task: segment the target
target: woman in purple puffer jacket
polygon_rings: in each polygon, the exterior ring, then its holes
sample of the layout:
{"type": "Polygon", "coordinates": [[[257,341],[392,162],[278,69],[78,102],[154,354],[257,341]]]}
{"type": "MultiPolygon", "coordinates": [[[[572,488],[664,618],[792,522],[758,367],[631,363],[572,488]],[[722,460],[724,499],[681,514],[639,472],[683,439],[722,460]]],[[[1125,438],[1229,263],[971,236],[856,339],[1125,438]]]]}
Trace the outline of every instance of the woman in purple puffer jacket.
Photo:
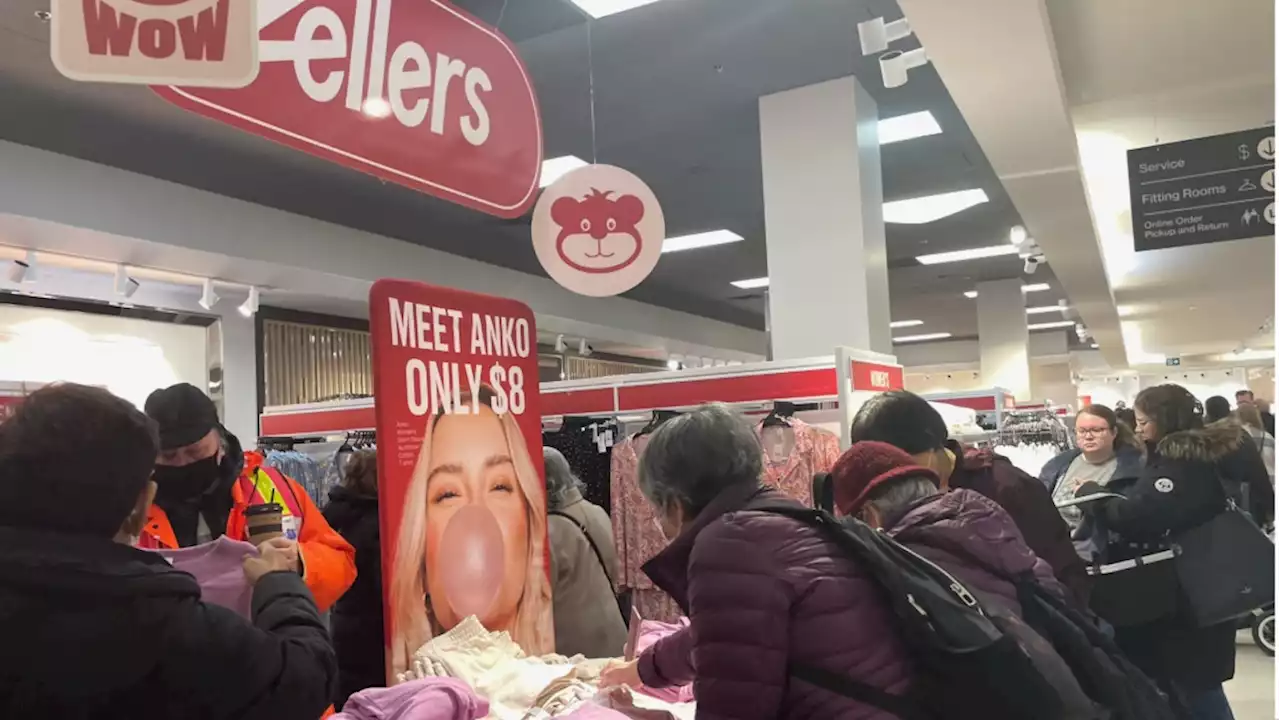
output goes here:
{"type": "Polygon", "coordinates": [[[872,577],[817,530],[792,519],[751,508],[783,498],[777,491],[760,485],[762,454],[757,438],[743,418],[722,405],[708,405],[667,422],[654,433],[639,464],[640,488],[659,511],[664,534],[674,541],[643,567],[650,578],[678,602],[691,619],[690,627],[655,644],[635,665],[610,673],[604,683],[623,681],[661,687],[693,682],[700,719],[760,719],[890,720],[890,714],[790,677],[788,665],[805,665],[843,674],[892,694],[904,694],[914,675],[905,646],[894,630],[895,621],[872,577]]]}

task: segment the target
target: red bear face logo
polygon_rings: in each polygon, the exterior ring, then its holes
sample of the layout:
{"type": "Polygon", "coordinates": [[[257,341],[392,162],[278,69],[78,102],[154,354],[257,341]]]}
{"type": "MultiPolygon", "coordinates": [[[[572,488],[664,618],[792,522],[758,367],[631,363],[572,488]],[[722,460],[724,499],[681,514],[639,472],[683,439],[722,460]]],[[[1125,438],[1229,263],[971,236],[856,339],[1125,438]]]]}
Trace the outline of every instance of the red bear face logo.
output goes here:
{"type": "Polygon", "coordinates": [[[616,272],[634,263],[643,250],[643,240],[637,227],[645,213],[643,202],[633,195],[621,195],[612,199],[613,191],[594,190],[581,200],[571,197],[560,197],[551,206],[551,220],[561,228],[556,243],[557,252],[564,263],[581,272],[595,274],[616,272]]]}

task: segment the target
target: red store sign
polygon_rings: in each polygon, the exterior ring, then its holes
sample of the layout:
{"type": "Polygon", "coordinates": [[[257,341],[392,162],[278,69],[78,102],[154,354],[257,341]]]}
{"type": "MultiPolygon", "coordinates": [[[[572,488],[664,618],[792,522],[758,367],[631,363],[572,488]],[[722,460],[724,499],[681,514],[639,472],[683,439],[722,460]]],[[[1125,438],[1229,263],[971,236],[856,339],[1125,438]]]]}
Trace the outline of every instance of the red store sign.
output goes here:
{"type": "Polygon", "coordinates": [[[184,109],[325,159],[485,213],[509,218],[523,215],[536,199],[542,156],[541,128],[536,96],[524,66],[510,42],[502,35],[443,0],[277,0],[258,5],[260,71],[254,83],[239,89],[155,87],[160,96],[184,109]]]}

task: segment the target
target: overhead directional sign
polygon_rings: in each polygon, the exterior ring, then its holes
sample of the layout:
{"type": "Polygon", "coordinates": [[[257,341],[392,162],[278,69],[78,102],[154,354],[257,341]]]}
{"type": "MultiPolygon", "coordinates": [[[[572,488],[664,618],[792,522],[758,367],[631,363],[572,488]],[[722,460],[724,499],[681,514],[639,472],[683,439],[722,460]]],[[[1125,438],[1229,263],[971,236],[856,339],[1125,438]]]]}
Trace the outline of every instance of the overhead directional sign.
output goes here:
{"type": "Polygon", "coordinates": [[[1140,251],[1275,235],[1275,166],[1276,140],[1273,126],[1256,129],[1131,150],[1128,159],[1132,219],[1135,250],[1140,251]]]}

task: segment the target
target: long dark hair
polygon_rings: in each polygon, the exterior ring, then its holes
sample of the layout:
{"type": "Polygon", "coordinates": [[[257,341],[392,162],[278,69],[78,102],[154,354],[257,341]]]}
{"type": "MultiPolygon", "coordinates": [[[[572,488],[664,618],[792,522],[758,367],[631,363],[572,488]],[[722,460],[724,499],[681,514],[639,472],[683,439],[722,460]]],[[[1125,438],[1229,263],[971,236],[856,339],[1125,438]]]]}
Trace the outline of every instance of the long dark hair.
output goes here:
{"type": "Polygon", "coordinates": [[[1077,414],[1077,421],[1080,415],[1087,414],[1102,419],[1107,422],[1110,430],[1116,434],[1113,443],[1113,450],[1117,452],[1124,448],[1142,449],[1142,445],[1138,440],[1133,430],[1124,423],[1119,422],[1116,412],[1106,406],[1098,404],[1091,404],[1080,410],[1077,414]]]}
{"type": "Polygon", "coordinates": [[[372,496],[377,496],[377,463],[376,450],[362,450],[354,453],[346,466],[342,484],[346,488],[361,495],[372,496]]]}
{"type": "Polygon", "coordinates": [[[1135,401],[1135,407],[1147,417],[1149,422],[1154,423],[1159,437],[1163,437],[1176,432],[1201,429],[1204,425],[1204,410],[1200,401],[1182,386],[1174,384],[1164,384],[1145,389],[1139,393],[1135,401]]]}

